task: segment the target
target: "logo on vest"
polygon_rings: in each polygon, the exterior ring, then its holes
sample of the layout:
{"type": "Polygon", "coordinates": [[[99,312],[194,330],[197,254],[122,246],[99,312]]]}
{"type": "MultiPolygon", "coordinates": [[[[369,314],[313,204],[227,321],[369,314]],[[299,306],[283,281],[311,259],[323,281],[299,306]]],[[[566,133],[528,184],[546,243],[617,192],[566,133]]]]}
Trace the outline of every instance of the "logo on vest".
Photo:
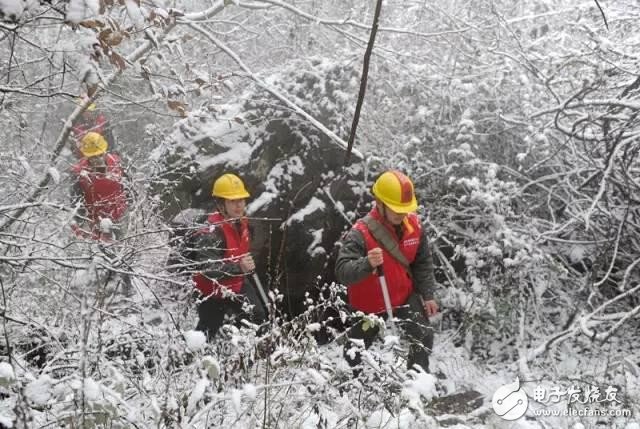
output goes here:
{"type": "Polygon", "coordinates": [[[417,246],[419,243],[419,238],[411,238],[403,241],[403,245],[404,247],[417,246]]]}

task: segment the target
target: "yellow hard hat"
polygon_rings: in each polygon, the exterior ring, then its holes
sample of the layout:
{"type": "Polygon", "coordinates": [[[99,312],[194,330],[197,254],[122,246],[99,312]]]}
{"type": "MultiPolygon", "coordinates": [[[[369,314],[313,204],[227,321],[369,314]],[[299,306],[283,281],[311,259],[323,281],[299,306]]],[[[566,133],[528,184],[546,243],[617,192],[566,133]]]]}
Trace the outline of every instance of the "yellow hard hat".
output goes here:
{"type": "Polygon", "coordinates": [[[414,187],[412,181],[405,175],[399,171],[391,170],[384,173],[377,179],[372,188],[373,195],[380,200],[394,212],[399,213],[406,213],[415,212],[417,208],[417,201],[415,197],[414,187]]]}
{"type": "Polygon", "coordinates": [[[221,175],[214,183],[212,190],[212,196],[225,199],[237,199],[248,198],[250,195],[245,188],[244,184],[239,177],[230,173],[221,175]]]}
{"type": "Polygon", "coordinates": [[[104,137],[98,133],[94,132],[89,132],[81,139],[80,149],[81,153],[87,158],[96,156],[104,154],[108,148],[108,144],[104,137]]]}

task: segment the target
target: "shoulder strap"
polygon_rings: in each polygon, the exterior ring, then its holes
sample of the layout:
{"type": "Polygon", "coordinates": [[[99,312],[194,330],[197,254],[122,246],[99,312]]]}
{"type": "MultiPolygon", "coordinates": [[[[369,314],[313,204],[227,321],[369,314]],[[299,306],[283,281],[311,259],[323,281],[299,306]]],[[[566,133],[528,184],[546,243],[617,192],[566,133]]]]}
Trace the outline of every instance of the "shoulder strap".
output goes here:
{"type": "Polygon", "coordinates": [[[362,220],[367,226],[374,239],[381,245],[410,273],[409,263],[405,256],[401,251],[396,240],[391,235],[389,231],[378,221],[369,215],[366,215],[362,220]]]}

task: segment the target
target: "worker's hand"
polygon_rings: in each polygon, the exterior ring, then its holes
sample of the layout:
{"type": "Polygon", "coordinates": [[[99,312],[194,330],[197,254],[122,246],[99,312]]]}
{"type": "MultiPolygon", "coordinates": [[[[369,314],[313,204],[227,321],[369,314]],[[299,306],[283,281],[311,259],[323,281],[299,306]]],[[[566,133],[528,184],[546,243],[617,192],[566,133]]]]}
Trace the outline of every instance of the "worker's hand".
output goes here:
{"type": "Polygon", "coordinates": [[[381,248],[377,247],[372,249],[367,253],[367,258],[371,267],[375,269],[383,264],[383,252],[381,248]]]}
{"type": "Polygon", "coordinates": [[[255,270],[255,263],[251,255],[247,254],[240,259],[239,264],[241,270],[245,273],[251,272],[255,270]]]}
{"type": "Polygon", "coordinates": [[[437,302],[434,300],[423,301],[424,310],[425,314],[429,317],[435,316],[438,313],[439,309],[437,302]]]}

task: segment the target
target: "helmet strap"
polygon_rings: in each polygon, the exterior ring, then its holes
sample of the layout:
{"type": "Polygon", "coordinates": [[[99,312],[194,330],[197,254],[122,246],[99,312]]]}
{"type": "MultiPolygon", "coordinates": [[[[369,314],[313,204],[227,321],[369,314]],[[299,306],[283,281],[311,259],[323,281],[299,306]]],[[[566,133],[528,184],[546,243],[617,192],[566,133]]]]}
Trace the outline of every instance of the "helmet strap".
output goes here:
{"type": "Polygon", "coordinates": [[[386,222],[387,222],[386,213],[386,206],[380,199],[376,198],[376,206],[380,214],[382,219],[386,222]]]}

